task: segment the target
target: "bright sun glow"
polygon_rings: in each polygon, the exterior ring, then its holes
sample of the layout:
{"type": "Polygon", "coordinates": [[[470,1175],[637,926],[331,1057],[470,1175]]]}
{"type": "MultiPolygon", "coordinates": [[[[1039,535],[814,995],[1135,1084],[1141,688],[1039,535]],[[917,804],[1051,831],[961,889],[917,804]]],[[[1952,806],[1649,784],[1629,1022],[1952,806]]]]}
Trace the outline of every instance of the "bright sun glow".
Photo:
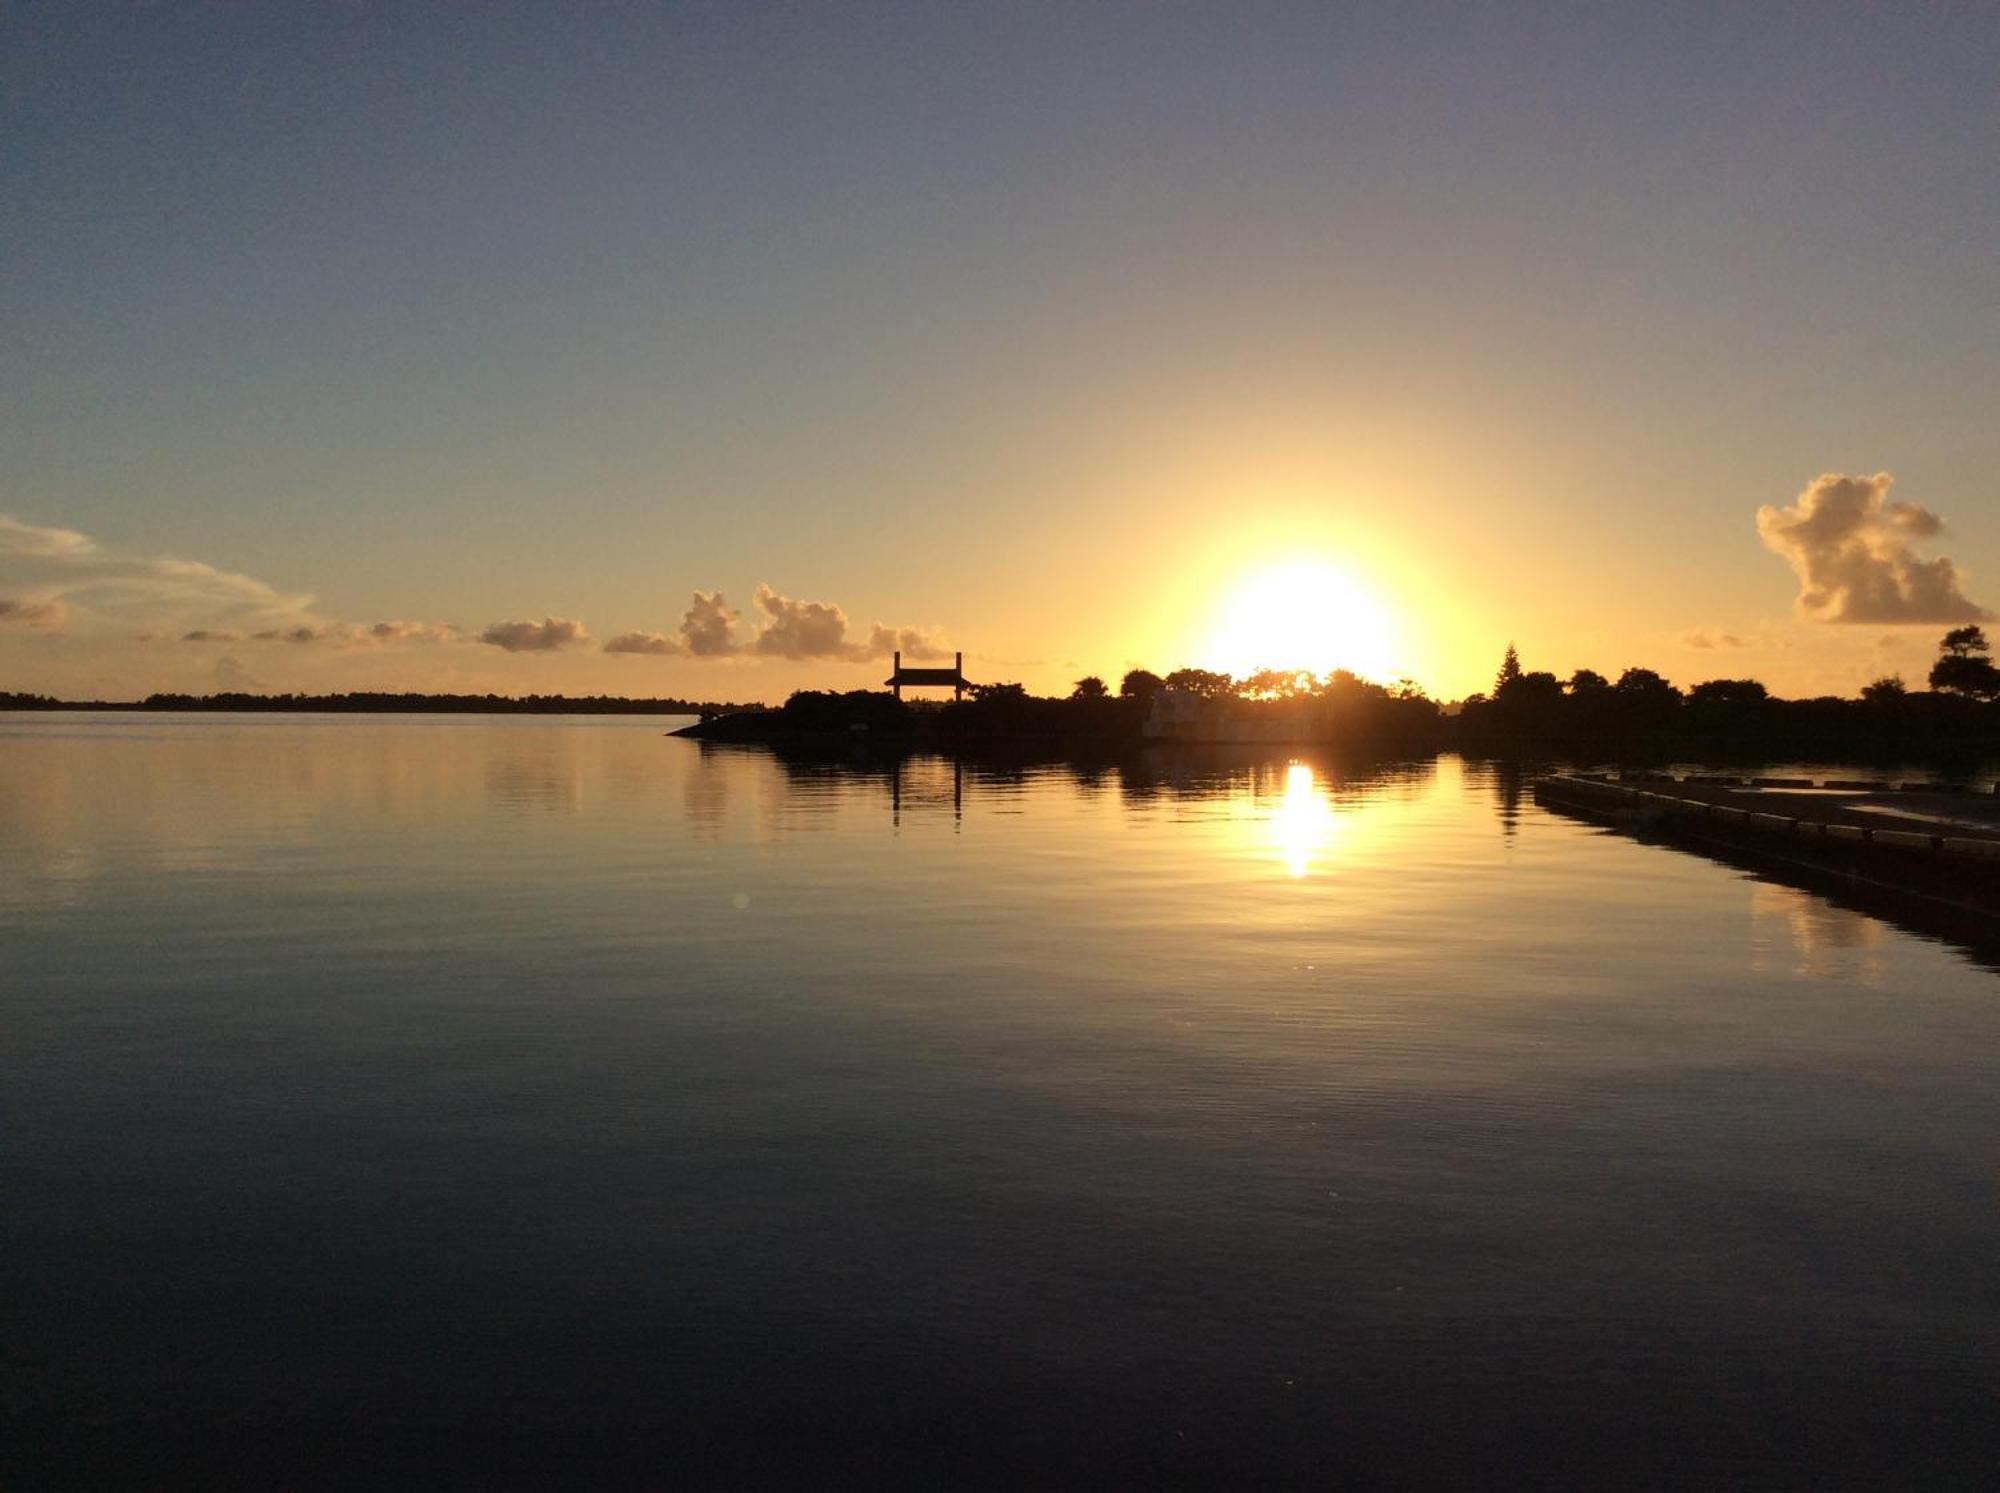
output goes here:
{"type": "Polygon", "coordinates": [[[1306,670],[1320,675],[1340,667],[1380,683],[1388,683],[1398,671],[1394,628],[1387,609],[1340,567],[1319,559],[1287,561],[1256,572],[1239,585],[1224,608],[1207,651],[1208,666],[1240,676],[1262,669],[1306,670]]]}

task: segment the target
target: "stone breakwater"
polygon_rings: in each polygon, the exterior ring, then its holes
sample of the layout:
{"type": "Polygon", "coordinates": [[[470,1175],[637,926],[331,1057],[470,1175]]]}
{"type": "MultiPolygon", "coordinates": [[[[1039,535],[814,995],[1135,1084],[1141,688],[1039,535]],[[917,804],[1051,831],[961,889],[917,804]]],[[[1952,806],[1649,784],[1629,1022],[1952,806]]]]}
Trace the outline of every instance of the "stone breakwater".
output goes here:
{"type": "Polygon", "coordinates": [[[1591,774],[1561,774],[1539,781],[1536,794],[1556,803],[1571,802],[1654,820],[1677,819],[1745,828],[1773,835],[1931,852],[1985,861],[2000,860],[2000,795],[1925,783],[1895,783],[1871,779],[1736,778],[1712,775],[1625,774],[1615,778],[1591,774]]]}
{"type": "Polygon", "coordinates": [[[1696,774],[1676,778],[1660,774],[1610,775],[1562,773],[1536,780],[1532,795],[1541,807],[1819,891],[1911,927],[1986,951],[2000,952],[2000,795],[1927,783],[1895,784],[1872,779],[1735,779],[1696,774]]]}

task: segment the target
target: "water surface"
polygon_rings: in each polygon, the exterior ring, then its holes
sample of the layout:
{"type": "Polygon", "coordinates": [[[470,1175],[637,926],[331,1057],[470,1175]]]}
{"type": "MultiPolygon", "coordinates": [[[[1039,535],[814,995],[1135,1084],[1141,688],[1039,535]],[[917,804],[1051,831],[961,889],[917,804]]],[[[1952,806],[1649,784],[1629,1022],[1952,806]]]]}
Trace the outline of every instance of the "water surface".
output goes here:
{"type": "Polygon", "coordinates": [[[10,1487],[865,1483],[1121,1485],[1327,1481],[1789,1486],[1982,1483],[2000,1435],[2000,979],[1957,952],[1811,895],[1536,811],[1516,777],[1454,760],[1370,769],[1281,752],[1151,754],[1097,768],[800,761],[667,739],[656,720],[27,715],[0,718],[0,1229],[9,1290],[0,1317],[0,1484],[10,1487]]]}

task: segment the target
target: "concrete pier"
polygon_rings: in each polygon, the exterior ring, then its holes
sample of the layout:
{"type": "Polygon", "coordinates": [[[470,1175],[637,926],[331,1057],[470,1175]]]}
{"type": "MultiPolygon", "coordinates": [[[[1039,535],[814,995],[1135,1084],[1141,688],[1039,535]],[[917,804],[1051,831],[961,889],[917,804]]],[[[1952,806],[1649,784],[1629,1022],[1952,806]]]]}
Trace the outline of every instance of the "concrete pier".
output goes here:
{"type": "Polygon", "coordinates": [[[1926,783],[1897,783],[1868,779],[1732,778],[1714,775],[1560,773],[1537,780],[1532,791],[1539,805],[1835,895],[1892,919],[1987,951],[2000,948],[2000,795],[1926,783]]]}

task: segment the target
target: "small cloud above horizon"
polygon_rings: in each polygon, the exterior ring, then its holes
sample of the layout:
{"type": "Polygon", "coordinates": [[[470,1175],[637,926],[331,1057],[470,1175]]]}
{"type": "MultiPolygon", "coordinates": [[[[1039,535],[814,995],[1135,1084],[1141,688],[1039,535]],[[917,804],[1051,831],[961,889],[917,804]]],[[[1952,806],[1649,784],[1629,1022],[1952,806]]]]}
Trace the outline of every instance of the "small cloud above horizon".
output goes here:
{"type": "Polygon", "coordinates": [[[60,625],[66,614],[65,609],[59,601],[34,601],[0,598],[0,624],[15,624],[35,628],[50,628],[60,625]]]}
{"type": "Polygon", "coordinates": [[[511,653],[560,651],[588,641],[590,636],[581,621],[567,618],[546,617],[540,621],[513,621],[490,624],[479,636],[479,641],[511,653]]]}
{"type": "MultiPolygon", "coordinates": [[[[64,622],[78,624],[82,636],[114,633],[144,644],[171,639],[190,644],[281,644],[351,650],[453,641],[476,642],[512,654],[544,654],[580,649],[595,642],[581,620],[559,617],[495,621],[475,634],[454,623],[388,620],[365,624],[323,618],[308,594],[283,592],[253,577],[181,557],[123,555],[76,530],[0,516],[0,584],[25,588],[0,602],[0,623],[49,630],[64,622]]],[[[844,607],[834,602],[792,598],[761,582],[753,595],[759,627],[746,638],[737,629],[743,618],[719,590],[696,590],[673,632],[637,629],[617,633],[600,646],[605,654],[667,658],[867,663],[900,653],[919,663],[951,656],[929,628],[874,622],[857,636],[844,607]]]]}
{"type": "Polygon", "coordinates": [[[1697,650],[1736,649],[1748,646],[1747,640],[1738,635],[1704,627],[1697,627],[1682,634],[1679,640],[1682,646],[1697,650]]]}
{"type": "Polygon", "coordinates": [[[755,603],[770,619],[753,640],[750,652],[794,660],[822,659],[861,662],[887,658],[898,649],[918,662],[946,657],[945,651],[928,633],[916,628],[873,624],[865,641],[850,641],[847,637],[847,617],[838,604],[797,600],[784,596],[762,583],[756,588],[755,603]]]}
{"type": "Polygon", "coordinates": [[[614,636],[603,644],[603,651],[612,654],[637,654],[667,656],[684,656],[687,652],[685,644],[662,633],[633,631],[614,636]]]}
{"type": "Polygon", "coordinates": [[[1790,507],[1760,506],[1755,523],[1765,544],[1789,563],[1801,581],[1796,606],[1802,616],[1828,623],[1919,624],[1960,623],[1990,619],[1994,614],[1962,593],[1960,576],[1949,558],[1921,559],[1913,545],[1943,531],[1941,517],[1915,504],[1888,500],[1892,474],[1879,472],[1869,477],[1824,473],[1807,486],[1790,507]]]}
{"type": "Polygon", "coordinates": [[[376,622],[367,629],[368,637],[377,643],[412,642],[429,643],[460,640],[463,636],[463,629],[456,623],[415,622],[396,619],[376,622]]]}

